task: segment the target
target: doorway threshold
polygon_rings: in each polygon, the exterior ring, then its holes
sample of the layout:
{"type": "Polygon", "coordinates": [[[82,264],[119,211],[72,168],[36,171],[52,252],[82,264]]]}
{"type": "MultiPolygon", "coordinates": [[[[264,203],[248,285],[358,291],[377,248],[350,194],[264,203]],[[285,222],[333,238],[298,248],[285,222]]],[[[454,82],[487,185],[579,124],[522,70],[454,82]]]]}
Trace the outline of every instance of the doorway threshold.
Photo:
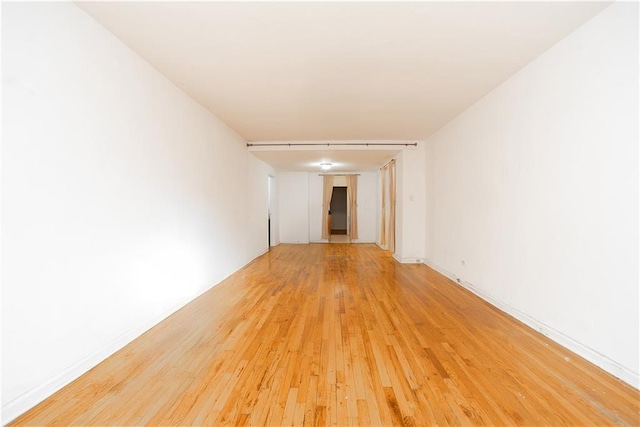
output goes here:
{"type": "Polygon", "coordinates": [[[348,235],[340,234],[332,234],[329,239],[329,243],[351,243],[348,235]]]}

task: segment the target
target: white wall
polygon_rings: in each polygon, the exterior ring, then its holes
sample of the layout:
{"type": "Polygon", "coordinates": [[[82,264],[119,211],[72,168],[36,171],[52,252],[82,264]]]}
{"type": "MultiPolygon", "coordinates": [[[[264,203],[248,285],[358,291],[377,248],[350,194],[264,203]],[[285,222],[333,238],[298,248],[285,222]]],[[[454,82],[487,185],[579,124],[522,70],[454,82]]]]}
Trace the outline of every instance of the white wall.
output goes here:
{"type": "Polygon", "coordinates": [[[425,194],[426,176],[424,160],[426,148],[424,143],[420,142],[416,149],[403,150],[396,157],[396,246],[394,256],[398,261],[412,263],[425,258],[425,219],[426,205],[425,194]]]}
{"type": "Polygon", "coordinates": [[[271,246],[275,246],[279,245],[280,241],[279,220],[279,191],[277,171],[273,171],[270,175],[272,179],[272,182],[270,191],[271,203],[271,221],[270,225],[271,229],[271,246]]]}
{"type": "Polygon", "coordinates": [[[2,399],[3,423],[11,419],[79,375],[167,315],[232,273],[266,248],[266,234],[256,217],[248,217],[251,207],[263,204],[267,186],[260,181],[267,169],[248,154],[244,140],[172,84],[72,3],[4,3],[2,12],[3,50],[3,198],[2,399]]]}
{"type": "MultiPolygon", "coordinates": [[[[277,182],[276,171],[271,167],[249,152],[248,159],[249,189],[247,193],[248,199],[247,226],[247,253],[252,259],[268,251],[268,214],[269,210],[268,191],[268,178],[271,174],[274,178],[275,189],[274,194],[277,195],[277,182]]],[[[272,228],[276,227],[278,223],[278,209],[272,209],[272,228]]],[[[231,191],[233,191],[233,182],[228,182],[231,191]]],[[[271,235],[278,236],[277,227],[271,235]]],[[[273,205],[277,208],[277,199],[275,199],[273,205]]],[[[277,245],[278,241],[273,241],[271,245],[277,245]]]]}
{"type": "Polygon", "coordinates": [[[327,238],[323,240],[321,231],[322,221],[323,197],[323,177],[316,173],[308,173],[309,186],[308,187],[309,209],[309,221],[308,225],[309,229],[309,238],[311,242],[327,242],[327,238]]]}
{"type": "Polygon", "coordinates": [[[309,193],[308,189],[309,183],[309,174],[305,172],[282,172],[278,174],[279,186],[279,205],[280,221],[279,225],[280,235],[280,242],[285,243],[309,243],[309,193]]]}
{"type": "Polygon", "coordinates": [[[379,223],[377,219],[377,215],[380,208],[378,193],[380,192],[378,180],[376,172],[361,172],[358,178],[358,193],[357,197],[358,209],[358,243],[375,243],[377,228],[379,228],[379,223]]]}
{"type": "Polygon", "coordinates": [[[486,298],[638,388],[639,341],[638,272],[638,3],[615,3],[515,75],[428,140],[427,158],[427,245],[429,262],[478,292],[486,298]]]}

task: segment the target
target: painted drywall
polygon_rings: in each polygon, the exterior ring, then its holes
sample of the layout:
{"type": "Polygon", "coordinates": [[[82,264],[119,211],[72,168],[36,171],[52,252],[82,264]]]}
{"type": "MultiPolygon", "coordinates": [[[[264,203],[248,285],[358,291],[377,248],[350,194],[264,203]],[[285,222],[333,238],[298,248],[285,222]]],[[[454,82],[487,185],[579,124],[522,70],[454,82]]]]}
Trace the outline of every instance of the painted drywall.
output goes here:
{"type": "Polygon", "coordinates": [[[376,240],[376,233],[379,225],[376,219],[377,213],[380,209],[380,205],[378,199],[378,194],[381,190],[379,188],[376,172],[361,172],[358,178],[358,243],[374,243],[376,240]]]}
{"type": "MultiPolygon", "coordinates": [[[[378,185],[375,172],[359,172],[358,181],[358,193],[357,197],[358,201],[358,243],[374,243],[376,238],[376,211],[378,209],[377,199],[378,185]]],[[[308,209],[309,218],[308,221],[308,228],[309,238],[311,242],[327,242],[321,239],[322,210],[323,178],[317,173],[308,173],[308,193],[300,197],[308,197],[309,204],[308,209]]],[[[340,177],[336,177],[336,185],[342,184],[346,185],[346,180],[340,177]]]]}
{"type": "Polygon", "coordinates": [[[403,150],[396,157],[396,248],[394,257],[401,262],[410,263],[419,262],[425,258],[425,234],[426,226],[425,222],[426,202],[425,194],[426,178],[425,165],[424,161],[426,148],[424,142],[419,142],[415,149],[403,150]]]}
{"type": "Polygon", "coordinates": [[[270,204],[271,219],[270,224],[271,232],[271,236],[270,242],[271,246],[276,246],[280,243],[279,218],[279,197],[277,173],[278,172],[274,171],[269,175],[271,183],[268,191],[268,195],[271,199],[270,204]]]}
{"type": "Polygon", "coordinates": [[[382,184],[381,171],[379,170],[375,172],[375,180],[374,185],[376,189],[376,195],[374,204],[375,216],[374,222],[375,236],[375,243],[381,246],[381,233],[382,211],[382,184]]]}
{"type": "MultiPolygon", "coordinates": [[[[247,254],[252,259],[268,251],[268,229],[269,207],[268,192],[269,176],[276,176],[276,171],[271,167],[250,153],[248,154],[248,172],[249,176],[248,189],[247,233],[246,234],[247,254]]],[[[278,223],[277,219],[278,214],[276,209],[272,210],[272,228],[278,223]]],[[[277,177],[274,181],[274,194],[277,194],[277,177]]],[[[277,200],[274,200],[274,206],[277,206],[277,200]]],[[[278,235],[277,228],[273,234],[278,235]]],[[[227,185],[233,186],[233,182],[227,185]]],[[[273,245],[278,244],[274,240],[273,245]]],[[[234,191],[232,187],[229,191],[234,191]]]]}
{"type": "MultiPolygon", "coordinates": [[[[311,242],[327,242],[327,240],[321,238],[322,215],[323,205],[323,177],[316,173],[310,172],[312,173],[308,173],[308,191],[307,195],[309,204],[308,207],[308,228],[309,238],[311,242]]],[[[340,177],[335,177],[334,180],[339,183],[342,178],[340,177]]],[[[346,185],[346,178],[343,183],[346,185]]]]}
{"type": "Polygon", "coordinates": [[[345,187],[349,184],[348,183],[346,175],[336,175],[334,176],[333,177],[333,185],[336,186],[341,186],[345,187]]]}
{"type": "Polygon", "coordinates": [[[425,155],[429,181],[425,189],[429,206],[426,214],[428,262],[460,280],[481,295],[633,385],[639,386],[638,228],[638,3],[618,1],[534,61],[428,140],[425,155]]]}
{"type": "Polygon", "coordinates": [[[283,243],[309,243],[309,193],[308,189],[309,183],[307,172],[281,172],[278,176],[279,183],[280,241],[283,243]]]}
{"type": "Polygon", "coordinates": [[[252,206],[263,205],[267,186],[262,181],[268,168],[247,152],[244,140],[185,94],[72,3],[15,3],[2,4],[3,101],[3,182],[2,415],[5,423],[88,369],[163,318],[245,264],[266,248],[266,236],[257,218],[248,216],[252,206]]]}

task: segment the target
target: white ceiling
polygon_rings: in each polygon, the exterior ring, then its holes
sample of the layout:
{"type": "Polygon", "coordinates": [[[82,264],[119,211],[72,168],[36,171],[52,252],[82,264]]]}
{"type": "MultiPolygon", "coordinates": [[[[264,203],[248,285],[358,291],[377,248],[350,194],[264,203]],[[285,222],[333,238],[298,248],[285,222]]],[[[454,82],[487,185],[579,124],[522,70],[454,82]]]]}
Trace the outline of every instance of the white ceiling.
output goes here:
{"type": "Polygon", "coordinates": [[[375,171],[395,156],[403,147],[394,148],[390,146],[382,149],[359,149],[346,147],[342,149],[321,149],[306,147],[294,147],[285,147],[280,149],[250,148],[252,153],[278,170],[299,171],[320,171],[320,163],[327,162],[332,164],[330,173],[362,171],[375,171]]]}
{"type": "Polygon", "coordinates": [[[362,140],[423,140],[609,4],[603,2],[85,2],[77,4],[171,80],[249,141],[362,140]]]}

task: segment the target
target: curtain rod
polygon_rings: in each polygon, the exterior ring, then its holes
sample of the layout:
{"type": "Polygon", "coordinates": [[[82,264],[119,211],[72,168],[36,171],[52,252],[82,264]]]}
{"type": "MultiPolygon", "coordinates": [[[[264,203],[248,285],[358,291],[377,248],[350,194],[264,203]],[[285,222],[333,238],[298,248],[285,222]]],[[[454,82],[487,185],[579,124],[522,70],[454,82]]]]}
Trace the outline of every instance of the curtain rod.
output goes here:
{"type": "Polygon", "coordinates": [[[318,176],[359,176],[362,174],[353,174],[335,173],[330,174],[324,173],[320,173],[322,174],[318,174],[318,176]]]}
{"type": "Polygon", "coordinates": [[[412,146],[417,147],[417,142],[415,143],[293,143],[273,143],[259,144],[247,143],[247,147],[259,147],[264,146],[266,147],[283,146],[293,147],[298,146],[406,146],[404,147],[412,146]]]}

